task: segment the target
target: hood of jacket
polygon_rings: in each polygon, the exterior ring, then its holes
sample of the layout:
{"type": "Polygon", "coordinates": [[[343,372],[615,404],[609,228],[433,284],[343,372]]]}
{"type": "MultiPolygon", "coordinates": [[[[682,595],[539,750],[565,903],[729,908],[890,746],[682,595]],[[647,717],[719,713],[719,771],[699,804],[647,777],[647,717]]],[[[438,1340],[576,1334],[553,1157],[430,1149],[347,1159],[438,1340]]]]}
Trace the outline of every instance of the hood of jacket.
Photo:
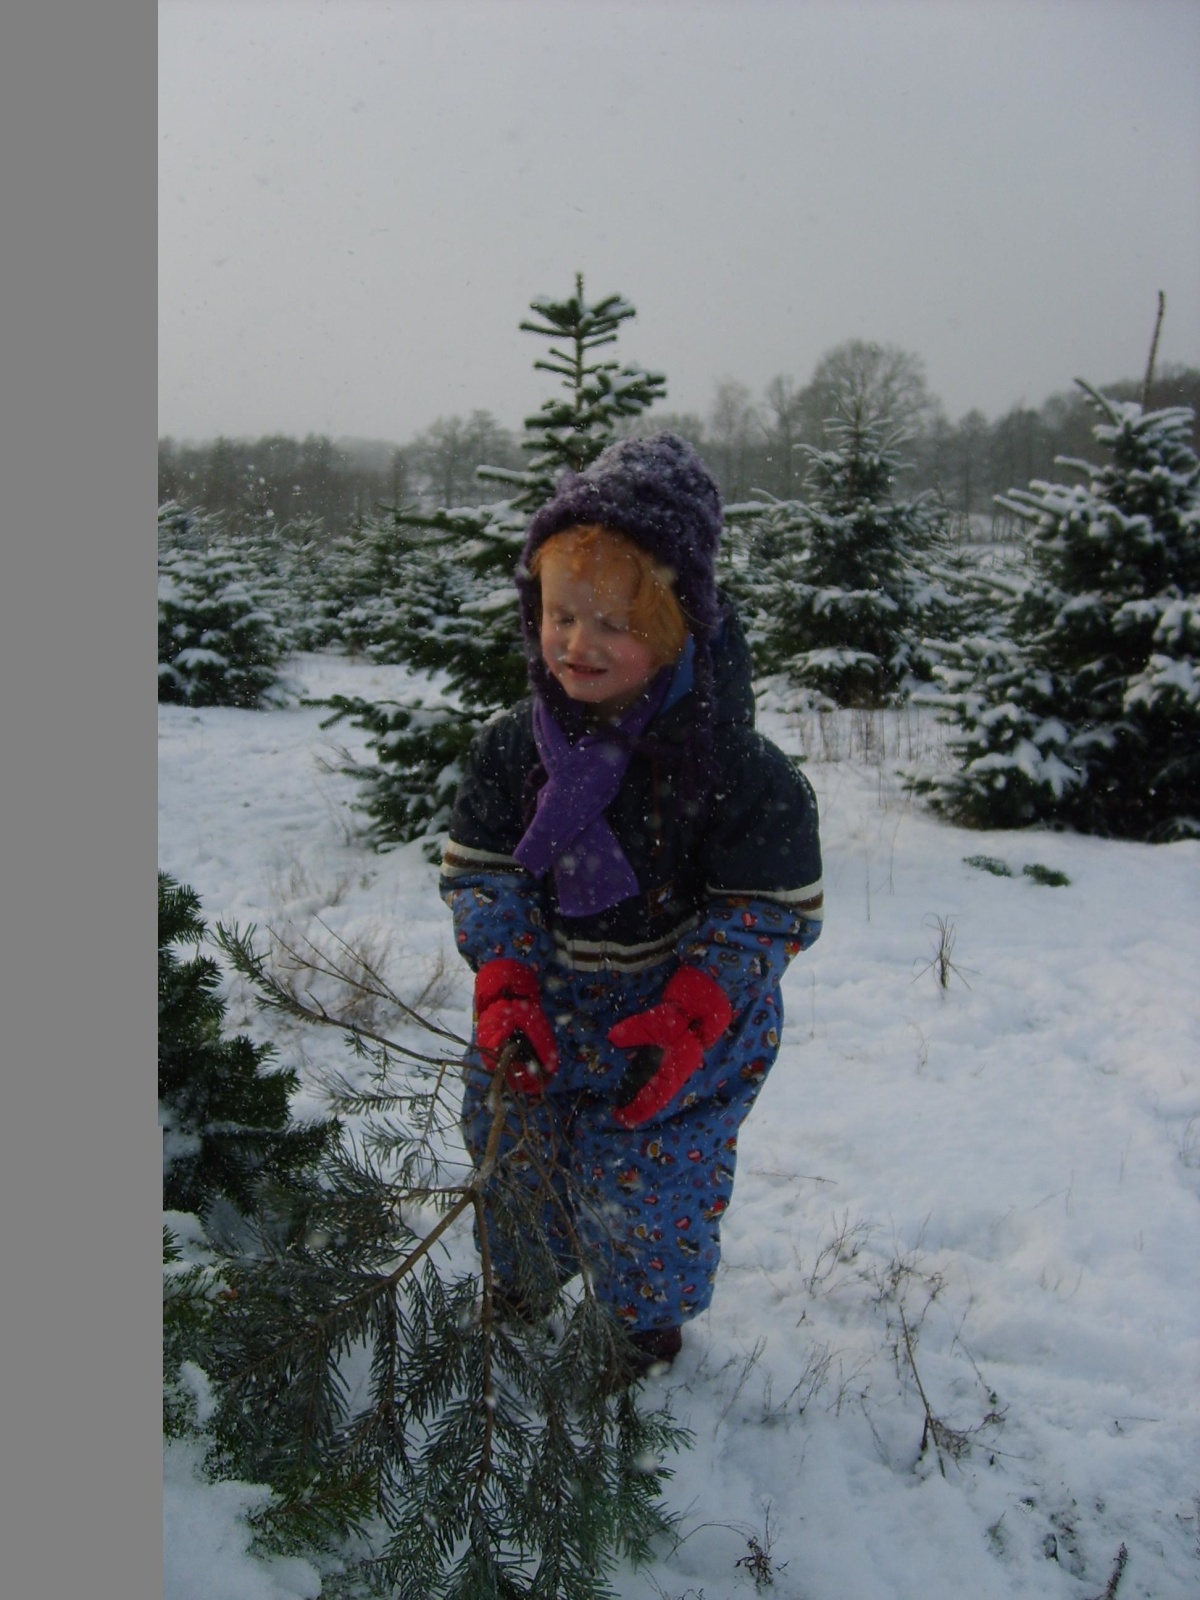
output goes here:
{"type": "MultiPolygon", "coordinates": [[[[723,607],[723,622],[711,642],[715,699],[715,727],[732,725],[753,726],[755,719],[755,703],[753,691],[753,663],[749,644],[741,621],[733,607],[726,601],[723,607]]],[[[662,712],[651,726],[650,735],[683,740],[687,737],[692,716],[691,697],[689,693],[662,712]]]]}

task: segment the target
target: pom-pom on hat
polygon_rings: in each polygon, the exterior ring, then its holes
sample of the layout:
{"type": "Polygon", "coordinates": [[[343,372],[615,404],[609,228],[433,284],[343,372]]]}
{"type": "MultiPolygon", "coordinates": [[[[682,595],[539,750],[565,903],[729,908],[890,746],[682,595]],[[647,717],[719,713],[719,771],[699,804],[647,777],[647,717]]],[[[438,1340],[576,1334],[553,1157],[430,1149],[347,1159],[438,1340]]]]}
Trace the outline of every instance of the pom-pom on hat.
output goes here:
{"type": "Polygon", "coordinates": [[[583,473],[563,472],[553,498],[532,517],[517,573],[524,636],[531,666],[539,659],[539,587],[527,569],[534,552],[553,535],[574,526],[597,523],[627,536],[673,573],[675,591],[698,647],[709,640],[721,624],[715,581],[715,561],[724,517],[718,487],[697,453],[686,441],[666,431],[644,438],[632,438],[610,445],[583,473]]]}

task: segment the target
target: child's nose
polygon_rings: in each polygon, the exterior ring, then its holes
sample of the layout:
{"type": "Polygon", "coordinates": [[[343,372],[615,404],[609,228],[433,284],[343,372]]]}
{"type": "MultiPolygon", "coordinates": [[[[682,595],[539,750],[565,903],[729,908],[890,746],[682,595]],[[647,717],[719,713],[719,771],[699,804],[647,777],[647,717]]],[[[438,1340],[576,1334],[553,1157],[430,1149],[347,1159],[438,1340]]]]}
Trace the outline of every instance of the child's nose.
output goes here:
{"type": "Polygon", "coordinates": [[[585,622],[577,621],[571,627],[568,637],[568,648],[571,653],[584,653],[592,648],[594,641],[593,631],[585,622]]]}

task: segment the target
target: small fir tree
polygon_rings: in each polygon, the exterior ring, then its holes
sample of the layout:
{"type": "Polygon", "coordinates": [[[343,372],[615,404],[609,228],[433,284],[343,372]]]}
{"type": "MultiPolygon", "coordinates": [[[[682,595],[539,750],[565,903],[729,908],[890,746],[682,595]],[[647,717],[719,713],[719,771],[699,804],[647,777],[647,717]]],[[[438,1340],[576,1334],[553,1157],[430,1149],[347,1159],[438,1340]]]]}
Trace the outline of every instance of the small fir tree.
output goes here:
{"type": "Polygon", "coordinates": [[[275,620],[269,584],[264,582],[254,560],[200,514],[191,513],[186,546],[173,538],[181,519],[175,506],[166,506],[160,514],[158,605],[158,700],[200,706],[223,705],[254,709],[279,698],[282,691],[278,668],[290,641],[275,620]],[[198,542],[205,522],[204,534],[214,534],[202,546],[198,542]]]}
{"type": "Polygon", "coordinates": [[[438,636],[439,627],[456,617],[471,593],[470,570],[446,546],[445,533],[409,526],[392,517],[365,525],[353,542],[345,541],[338,569],[342,600],[335,619],[338,644],[348,652],[384,664],[416,664],[413,654],[422,655],[421,642],[438,636]]]}
{"type": "Polygon", "coordinates": [[[205,1259],[189,1259],[185,1246],[174,1229],[164,1224],[163,1233],[163,1436],[168,1439],[202,1436],[208,1419],[208,1388],[206,1375],[196,1358],[206,1352],[208,1327],[212,1314],[214,1285],[205,1250],[200,1250],[205,1259]]]}
{"type": "MultiPolygon", "coordinates": [[[[756,504],[750,526],[742,533],[748,545],[740,596],[749,612],[760,672],[782,672],[810,703],[826,709],[836,706],[879,707],[894,703],[929,675],[954,609],[954,557],[943,519],[931,495],[896,500],[892,486],[902,465],[897,438],[869,416],[855,395],[849,395],[842,417],[828,422],[829,449],[804,448],[809,458],[808,500],[756,504]]],[[[750,506],[735,509],[734,522],[746,521],[750,506]]]]}
{"type": "Polygon", "coordinates": [[[756,487],[749,501],[725,505],[725,526],[717,558],[717,575],[722,589],[736,605],[750,646],[757,677],[778,675],[787,665],[786,634],[778,615],[782,601],[779,574],[788,567],[797,547],[796,501],[765,497],[768,492],[756,487]]]}
{"type": "Polygon", "coordinates": [[[1134,402],[1112,400],[1081,384],[1102,419],[1092,430],[1109,458],[1099,465],[1059,457],[1059,464],[1077,471],[1084,481],[1066,484],[1037,480],[999,502],[1029,527],[1030,579],[1011,600],[1010,640],[974,639],[965,657],[942,675],[941,708],[952,725],[956,771],[918,775],[917,784],[939,811],[972,825],[1003,828],[1050,821],[1105,835],[1157,841],[1200,834],[1200,467],[1190,443],[1195,414],[1183,407],[1147,412],[1134,402]]]}
{"type": "Polygon", "coordinates": [[[279,524],[271,517],[265,517],[238,539],[236,549],[255,571],[258,593],[275,624],[287,652],[322,650],[336,640],[336,611],[329,605],[329,540],[319,517],[303,516],[279,524]]]}
{"type": "Polygon", "coordinates": [[[335,558],[337,541],[329,540],[319,517],[304,514],[280,524],[269,507],[257,513],[243,512],[235,520],[169,500],[159,507],[159,558],[180,550],[209,551],[217,547],[243,566],[259,606],[274,622],[280,648],[289,650],[318,650],[336,644],[337,618],[349,590],[335,558]]]}
{"type": "Polygon", "coordinates": [[[196,893],[160,871],[158,878],[158,1057],[160,1122],[163,1128],[163,1207],[206,1217],[218,1202],[226,1202],[243,1215],[255,1210],[263,1182],[282,1183],[313,1166],[334,1129],[329,1122],[297,1127],[290,1119],[289,1103],[298,1083],[294,1071],[270,1066],[275,1051],[240,1034],[230,1037],[224,1033],[225,1004],[219,993],[220,973],[215,961],[201,954],[181,961],[176,946],[197,947],[206,933],[196,893]]]}
{"type": "Polygon", "coordinates": [[[391,622],[400,600],[385,593],[394,562],[390,550],[377,548],[377,525],[367,519],[360,527],[316,545],[300,547],[295,560],[301,569],[294,578],[299,596],[292,610],[302,612],[293,625],[296,648],[352,655],[367,654],[378,634],[391,622]]]}
{"type": "Polygon", "coordinates": [[[336,1122],[293,1124],[288,1105],[297,1083],[294,1072],[270,1068],[273,1050],[242,1035],[226,1036],[217,965],[205,955],[182,960],[177,947],[197,947],[206,934],[195,891],[159,872],[158,997],[159,1120],[163,1130],[163,1206],[172,1216],[163,1233],[163,1431],[166,1438],[192,1437],[213,1445],[209,1427],[215,1403],[208,1373],[213,1361],[213,1323],[228,1287],[221,1274],[219,1257],[204,1232],[205,1225],[245,1237],[250,1216],[270,1217],[277,1237],[298,1225],[312,1201],[315,1167],[337,1133],[336,1122]]]}
{"type": "Polygon", "coordinates": [[[479,467],[478,476],[508,486],[510,498],[477,508],[446,508],[431,513],[396,507],[391,518],[392,528],[410,531],[398,576],[408,597],[394,613],[387,637],[388,658],[435,676],[439,691],[433,696],[416,692],[401,702],[372,703],[358,698],[333,696],[334,721],[347,716],[367,731],[377,764],[351,769],[366,784],[366,804],[380,845],[440,834],[446,827],[468,747],[477,730],[497,709],[510,705],[526,691],[526,681],[513,576],[529,517],[550,498],[562,469],[583,470],[613,438],[617,421],[633,418],[665,393],[664,377],[596,356],[617,339],[620,326],[636,314],[633,306],[616,294],[589,303],[578,275],[575,294],[560,302],[541,297],[530,304],[537,320],[521,322],[521,327],[553,342],[548,355],[533,364],[561,378],[563,391],[525,421],[528,468],[479,467]]]}
{"type": "Polygon", "coordinates": [[[189,506],[177,500],[169,499],[159,504],[157,519],[158,557],[176,550],[205,550],[224,529],[219,518],[209,516],[202,508],[189,506]]]}

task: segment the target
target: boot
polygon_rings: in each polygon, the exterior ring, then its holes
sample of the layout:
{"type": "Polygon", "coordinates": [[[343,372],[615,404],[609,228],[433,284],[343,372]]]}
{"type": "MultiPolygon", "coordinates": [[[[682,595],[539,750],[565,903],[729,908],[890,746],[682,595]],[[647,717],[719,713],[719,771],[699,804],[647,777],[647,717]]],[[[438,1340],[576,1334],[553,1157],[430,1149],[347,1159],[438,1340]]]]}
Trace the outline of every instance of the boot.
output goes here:
{"type": "Polygon", "coordinates": [[[676,1325],[636,1332],[629,1337],[636,1354],[634,1361],[634,1378],[642,1378],[658,1367],[669,1368],[682,1348],[682,1328],[676,1325]]]}
{"type": "Polygon", "coordinates": [[[652,1374],[660,1374],[670,1368],[682,1345],[682,1330],[678,1325],[639,1331],[627,1336],[625,1347],[614,1359],[603,1379],[605,1389],[611,1393],[624,1389],[652,1374]]]}

